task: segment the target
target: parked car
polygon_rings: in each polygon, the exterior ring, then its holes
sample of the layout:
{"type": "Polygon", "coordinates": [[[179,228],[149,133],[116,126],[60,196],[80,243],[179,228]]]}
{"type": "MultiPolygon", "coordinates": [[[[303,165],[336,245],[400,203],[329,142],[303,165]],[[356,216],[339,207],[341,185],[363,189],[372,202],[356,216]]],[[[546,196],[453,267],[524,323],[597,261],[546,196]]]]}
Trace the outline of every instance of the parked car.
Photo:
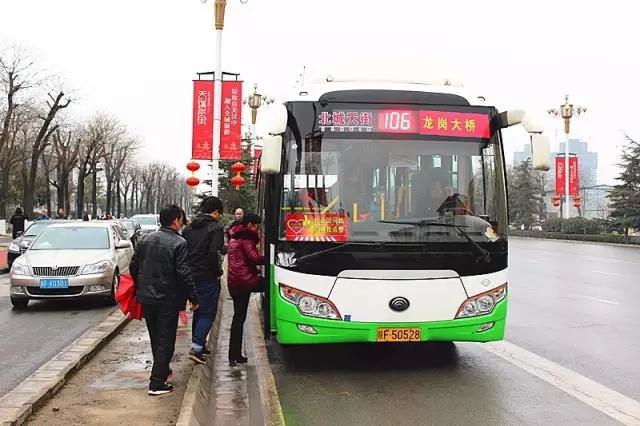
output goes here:
{"type": "Polygon", "coordinates": [[[121,273],[127,273],[133,253],[132,245],[115,222],[70,222],[51,224],[39,234],[25,253],[13,263],[10,274],[10,300],[15,308],[25,308],[31,299],[42,299],[92,297],[102,297],[112,304],[116,303],[115,294],[121,273]]]}
{"type": "Polygon", "coordinates": [[[127,238],[131,241],[134,248],[137,242],[138,237],[142,234],[142,228],[139,223],[132,219],[120,219],[116,221],[121,227],[127,238]]]}
{"type": "Polygon", "coordinates": [[[14,240],[10,242],[8,249],[8,268],[10,268],[15,260],[25,252],[33,241],[44,229],[53,224],[69,222],[65,220],[42,220],[40,221],[34,222],[21,234],[14,240]]]}
{"type": "Polygon", "coordinates": [[[147,234],[155,231],[160,228],[159,216],[155,214],[138,214],[140,215],[135,215],[131,218],[135,221],[141,226],[141,234],[147,234]]]}

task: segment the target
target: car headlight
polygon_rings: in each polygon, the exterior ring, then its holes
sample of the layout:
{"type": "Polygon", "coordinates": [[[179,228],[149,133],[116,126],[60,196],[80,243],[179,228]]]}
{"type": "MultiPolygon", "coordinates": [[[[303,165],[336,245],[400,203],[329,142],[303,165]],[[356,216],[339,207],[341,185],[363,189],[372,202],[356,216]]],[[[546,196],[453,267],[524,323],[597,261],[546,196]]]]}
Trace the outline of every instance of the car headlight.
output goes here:
{"type": "Polygon", "coordinates": [[[325,298],[315,295],[281,284],[280,285],[280,293],[283,298],[289,302],[293,303],[303,315],[328,319],[341,319],[341,316],[338,310],[332,302],[325,298]]]}
{"type": "Polygon", "coordinates": [[[82,270],[81,274],[93,274],[102,273],[108,270],[109,266],[109,262],[107,261],[101,261],[96,263],[92,264],[85,265],[82,270]]]}
{"type": "Polygon", "coordinates": [[[17,262],[12,263],[11,274],[14,275],[22,275],[27,276],[31,275],[30,267],[17,262]]]}
{"type": "Polygon", "coordinates": [[[8,247],[8,250],[14,252],[20,252],[20,248],[18,244],[14,241],[11,241],[8,247]]]}
{"type": "Polygon", "coordinates": [[[276,263],[278,266],[287,267],[295,267],[296,265],[296,260],[295,253],[288,253],[282,252],[277,254],[276,263]]]}
{"type": "Polygon", "coordinates": [[[504,299],[507,293],[507,284],[504,284],[490,291],[468,298],[460,307],[455,318],[468,318],[487,314],[492,312],[497,303],[504,299]]]}

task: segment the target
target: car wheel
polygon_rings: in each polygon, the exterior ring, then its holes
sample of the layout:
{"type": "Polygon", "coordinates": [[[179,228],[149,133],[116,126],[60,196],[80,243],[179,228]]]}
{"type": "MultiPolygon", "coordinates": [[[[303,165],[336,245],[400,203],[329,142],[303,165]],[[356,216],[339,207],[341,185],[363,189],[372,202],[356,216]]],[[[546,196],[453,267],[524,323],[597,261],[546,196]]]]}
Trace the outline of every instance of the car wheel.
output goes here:
{"type": "Polygon", "coordinates": [[[118,271],[117,270],[114,274],[112,281],[111,289],[111,293],[109,297],[108,298],[108,304],[112,306],[114,306],[118,304],[117,300],[116,299],[116,292],[119,284],[120,276],[118,271]]]}
{"type": "Polygon", "coordinates": [[[12,304],[15,309],[24,309],[28,306],[29,299],[25,298],[17,298],[11,297],[10,299],[12,304]]]}

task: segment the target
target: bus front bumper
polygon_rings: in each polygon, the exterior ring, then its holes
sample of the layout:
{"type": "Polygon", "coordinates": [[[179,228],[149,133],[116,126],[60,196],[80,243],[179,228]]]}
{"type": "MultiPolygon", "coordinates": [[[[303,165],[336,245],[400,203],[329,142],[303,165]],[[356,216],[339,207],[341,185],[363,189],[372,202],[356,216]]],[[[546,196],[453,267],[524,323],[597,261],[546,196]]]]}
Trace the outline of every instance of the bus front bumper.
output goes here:
{"type": "Polygon", "coordinates": [[[421,341],[439,341],[452,342],[456,341],[479,342],[485,342],[502,340],[504,336],[508,297],[498,303],[490,314],[469,318],[434,322],[412,323],[376,323],[350,322],[346,321],[321,319],[302,315],[295,306],[282,300],[278,300],[276,319],[277,341],[282,344],[317,344],[377,342],[377,332],[379,328],[387,327],[396,328],[421,328],[421,341]],[[300,326],[308,331],[302,331],[300,326]],[[487,326],[486,330],[480,331],[487,326]]]}

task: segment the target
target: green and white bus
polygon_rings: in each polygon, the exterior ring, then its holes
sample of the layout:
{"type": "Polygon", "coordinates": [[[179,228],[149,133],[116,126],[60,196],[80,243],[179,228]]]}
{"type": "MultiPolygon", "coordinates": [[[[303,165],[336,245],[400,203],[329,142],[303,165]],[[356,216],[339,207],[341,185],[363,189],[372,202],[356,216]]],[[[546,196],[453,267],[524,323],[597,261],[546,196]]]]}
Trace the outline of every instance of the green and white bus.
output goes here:
{"type": "Polygon", "coordinates": [[[508,227],[505,162],[501,129],[521,123],[531,135],[534,168],[548,169],[549,143],[540,126],[519,110],[501,112],[480,97],[473,97],[454,86],[399,82],[354,82],[329,79],[300,89],[283,104],[270,107],[269,134],[264,140],[258,183],[258,210],[265,217],[264,230],[265,272],[268,284],[263,301],[265,332],[282,344],[309,344],[351,342],[468,341],[485,342],[499,340],[504,336],[508,297],[508,227]]]}

